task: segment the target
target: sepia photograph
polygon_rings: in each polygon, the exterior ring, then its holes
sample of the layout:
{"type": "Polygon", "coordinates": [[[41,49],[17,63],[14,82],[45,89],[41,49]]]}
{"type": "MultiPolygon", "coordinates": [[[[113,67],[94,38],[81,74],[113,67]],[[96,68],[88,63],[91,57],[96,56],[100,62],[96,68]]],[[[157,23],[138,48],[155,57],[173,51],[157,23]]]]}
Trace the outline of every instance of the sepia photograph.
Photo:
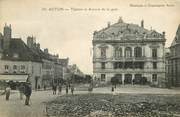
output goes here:
{"type": "Polygon", "coordinates": [[[0,0],[0,117],[180,117],[180,0],[0,0]]]}

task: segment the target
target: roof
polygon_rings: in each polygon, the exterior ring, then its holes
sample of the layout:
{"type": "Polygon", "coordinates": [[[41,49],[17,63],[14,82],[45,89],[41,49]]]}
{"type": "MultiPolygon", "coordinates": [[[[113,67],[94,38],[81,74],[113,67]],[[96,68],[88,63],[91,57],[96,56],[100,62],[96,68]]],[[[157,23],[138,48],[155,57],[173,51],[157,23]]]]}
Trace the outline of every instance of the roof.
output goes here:
{"type": "Polygon", "coordinates": [[[179,24],[176,34],[176,35],[172,43],[171,42],[171,46],[176,46],[174,45],[180,44],[180,24],[179,24]]]}
{"type": "Polygon", "coordinates": [[[136,40],[138,38],[142,38],[146,37],[146,39],[151,38],[162,38],[164,37],[163,34],[161,34],[154,30],[148,30],[136,24],[123,23],[125,22],[122,21],[120,21],[112,25],[110,25],[107,27],[101,30],[97,31],[94,32],[94,39],[107,38],[113,38],[111,37],[115,38],[118,37],[116,38],[127,39],[135,39],[136,36],[136,40]]]}
{"type": "Polygon", "coordinates": [[[50,59],[49,54],[44,53],[40,48],[34,47],[36,48],[31,48],[31,50],[35,53],[40,56],[41,59],[44,59],[51,60],[51,57],[50,59]]]}
{"type": "Polygon", "coordinates": [[[34,52],[19,38],[12,38],[10,41],[10,45],[8,50],[4,50],[3,52],[3,56],[2,59],[5,60],[9,60],[24,61],[32,61],[41,62],[41,58],[38,54],[34,52]]]}
{"type": "Polygon", "coordinates": [[[63,65],[65,67],[67,67],[69,60],[69,58],[65,58],[63,59],[59,59],[59,63],[63,65]]]}

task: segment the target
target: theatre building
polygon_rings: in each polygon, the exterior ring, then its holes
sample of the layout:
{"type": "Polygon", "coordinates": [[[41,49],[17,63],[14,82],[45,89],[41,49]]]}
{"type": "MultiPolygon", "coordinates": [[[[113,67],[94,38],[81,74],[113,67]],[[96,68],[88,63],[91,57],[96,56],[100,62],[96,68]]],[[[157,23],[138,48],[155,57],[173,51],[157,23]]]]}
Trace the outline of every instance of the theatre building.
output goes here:
{"type": "Polygon", "coordinates": [[[112,25],[108,23],[107,27],[100,30],[94,32],[93,37],[93,72],[95,79],[102,83],[106,83],[110,82],[112,78],[116,77],[119,81],[119,83],[126,84],[137,84],[144,83],[153,85],[161,87],[164,87],[165,81],[165,57],[164,52],[165,48],[164,47],[166,39],[165,38],[165,32],[159,33],[153,29],[149,30],[144,28],[144,21],[141,21],[140,26],[136,24],[125,23],[120,17],[118,22],[112,25]]]}

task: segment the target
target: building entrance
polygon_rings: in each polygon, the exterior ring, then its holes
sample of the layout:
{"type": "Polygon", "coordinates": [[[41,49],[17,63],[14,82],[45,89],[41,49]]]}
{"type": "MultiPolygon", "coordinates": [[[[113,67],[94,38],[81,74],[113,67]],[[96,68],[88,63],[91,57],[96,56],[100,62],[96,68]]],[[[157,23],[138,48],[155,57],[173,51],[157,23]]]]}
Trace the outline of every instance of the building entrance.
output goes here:
{"type": "Polygon", "coordinates": [[[132,82],[132,74],[125,74],[124,84],[131,84],[132,82]]]}
{"type": "Polygon", "coordinates": [[[142,74],[135,74],[135,77],[133,81],[133,84],[141,84],[142,78],[142,74]]]}
{"type": "Polygon", "coordinates": [[[115,76],[118,80],[118,83],[121,84],[122,84],[122,74],[115,74],[115,76]]]}

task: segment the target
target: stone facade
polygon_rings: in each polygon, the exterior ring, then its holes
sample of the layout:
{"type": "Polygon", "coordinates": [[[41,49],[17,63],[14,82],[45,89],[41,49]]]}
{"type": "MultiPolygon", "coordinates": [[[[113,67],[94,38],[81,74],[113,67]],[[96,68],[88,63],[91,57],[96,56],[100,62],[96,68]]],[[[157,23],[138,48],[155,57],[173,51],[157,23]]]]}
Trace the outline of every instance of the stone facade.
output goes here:
{"type": "Polygon", "coordinates": [[[70,59],[62,59],[65,61],[61,61],[63,60],[59,58],[59,55],[53,55],[48,52],[48,49],[44,49],[44,51],[41,50],[40,45],[39,43],[36,43],[35,37],[31,36],[30,35],[27,39],[27,45],[19,38],[12,38],[11,35],[11,26],[9,26],[5,25],[4,30],[2,35],[0,32],[0,75],[16,75],[14,76],[21,75],[28,75],[32,84],[33,89],[37,89],[38,87],[51,86],[53,82],[54,83],[59,83],[59,80],[63,78],[64,71],[63,70],[68,64],[68,60],[70,59]]]}
{"type": "Polygon", "coordinates": [[[170,54],[167,55],[167,70],[166,68],[167,72],[166,70],[167,74],[167,78],[169,82],[168,82],[170,86],[180,87],[180,25],[179,25],[177,30],[176,35],[170,47],[170,54]]]}
{"type": "Polygon", "coordinates": [[[110,82],[111,78],[115,77],[119,79],[120,83],[124,84],[139,83],[143,80],[160,87],[163,87],[165,83],[165,57],[164,53],[165,37],[165,31],[161,34],[153,30],[148,30],[144,28],[144,21],[141,22],[141,26],[135,25],[137,24],[132,24],[124,23],[121,17],[118,22],[112,25],[108,24],[107,27],[99,31],[95,31],[93,37],[93,72],[95,79],[105,83],[110,82]]]}

